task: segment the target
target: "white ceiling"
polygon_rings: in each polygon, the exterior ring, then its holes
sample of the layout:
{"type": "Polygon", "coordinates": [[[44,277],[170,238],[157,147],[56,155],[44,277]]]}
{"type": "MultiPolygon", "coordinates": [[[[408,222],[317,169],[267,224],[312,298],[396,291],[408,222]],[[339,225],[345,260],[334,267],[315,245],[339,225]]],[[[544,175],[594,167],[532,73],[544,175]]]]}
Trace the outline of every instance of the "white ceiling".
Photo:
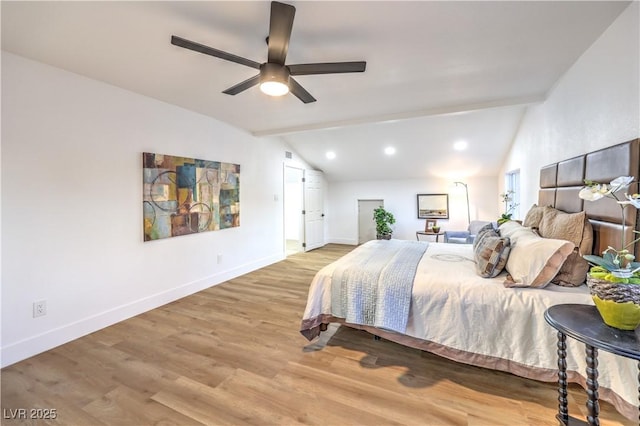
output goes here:
{"type": "Polygon", "coordinates": [[[255,69],[170,45],[172,34],[260,62],[266,62],[270,2],[154,1],[132,2],[2,2],[2,49],[219,119],[258,136],[280,136],[307,161],[325,172],[329,180],[345,180],[485,176],[496,175],[527,105],[543,101],[556,82],[631,2],[609,1],[411,1],[358,1],[354,2],[308,1],[287,2],[297,8],[286,64],[367,60],[365,73],[303,76],[295,77],[318,101],[305,105],[292,95],[270,99],[255,87],[232,97],[220,92],[256,74],[255,69]],[[464,152],[453,151],[452,143],[465,139],[470,147],[464,152]],[[383,155],[382,148],[395,145],[397,153],[390,157],[383,155]],[[327,149],[337,152],[334,161],[324,157],[327,149]]]}

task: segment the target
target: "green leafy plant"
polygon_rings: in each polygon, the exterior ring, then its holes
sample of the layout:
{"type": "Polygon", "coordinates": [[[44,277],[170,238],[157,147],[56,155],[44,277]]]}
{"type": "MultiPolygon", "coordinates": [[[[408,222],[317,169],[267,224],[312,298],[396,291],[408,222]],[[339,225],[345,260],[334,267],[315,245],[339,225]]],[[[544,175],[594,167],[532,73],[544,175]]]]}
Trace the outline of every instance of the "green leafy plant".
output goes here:
{"type": "Polygon", "coordinates": [[[392,213],[388,212],[383,207],[379,207],[373,210],[373,217],[376,223],[376,231],[378,238],[383,237],[390,236],[392,233],[391,225],[395,223],[395,219],[392,213]]]}
{"type": "Polygon", "coordinates": [[[497,221],[498,225],[500,225],[511,220],[512,220],[512,213],[503,213],[499,219],[497,221]]]}

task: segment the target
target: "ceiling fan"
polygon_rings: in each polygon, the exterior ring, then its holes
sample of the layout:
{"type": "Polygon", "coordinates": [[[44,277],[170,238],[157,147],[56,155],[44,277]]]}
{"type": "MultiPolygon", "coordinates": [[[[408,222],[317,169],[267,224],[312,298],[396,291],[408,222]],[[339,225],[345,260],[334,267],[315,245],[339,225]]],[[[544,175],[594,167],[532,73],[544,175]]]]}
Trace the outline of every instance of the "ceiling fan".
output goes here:
{"type": "Polygon", "coordinates": [[[366,68],[366,61],[300,64],[285,65],[295,12],[295,7],[274,1],[271,4],[271,10],[269,34],[266,40],[268,45],[268,57],[267,62],[261,64],[252,60],[248,59],[172,35],[171,42],[174,45],[254,68],[260,70],[259,74],[233,86],[223,91],[224,94],[235,95],[252,87],[259,84],[262,91],[272,96],[282,96],[290,91],[304,103],[313,102],[317,100],[297,82],[292,76],[322,74],[364,72],[366,68]]]}

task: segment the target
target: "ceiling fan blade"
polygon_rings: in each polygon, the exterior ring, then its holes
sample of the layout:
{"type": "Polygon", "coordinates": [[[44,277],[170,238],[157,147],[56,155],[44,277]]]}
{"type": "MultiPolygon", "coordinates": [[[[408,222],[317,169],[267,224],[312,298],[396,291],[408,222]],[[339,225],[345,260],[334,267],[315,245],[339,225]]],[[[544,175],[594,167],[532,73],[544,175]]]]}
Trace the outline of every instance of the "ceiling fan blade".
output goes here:
{"type": "Polygon", "coordinates": [[[235,95],[254,86],[258,84],[260,80],[260,74],[254,76],[223,91],[223,93],[231,95],[235,95]]]}
{"type": "Polygon", "coordinates": [[[268,62],[284,65],[287,54],[295,13],[295,7],[285,4],[273,1],[271,4],[270,26],[268,40],[268,62]]]}
{"type": "Polygon", "coordinates": [[[296,96],[299,99],[306,104],[309,103],[314,102],[317,100],[308,92],[294,79],[290,78],[289,80],[290,92],[296,96]]]}
{"type": "Polygon", "coordinates": [[[260,69],[260,63],[210,47],[173,35],[171,36],[171,44],[205,54],[209,55],[233,62],[257,69],[260,69]]]}
{"type": "Polygon", "coordinates": [[[306,75],[321,74],[344,73],[364,72],[366,68],[366,61],[355,61],[353,62],[321,63],[302,64],[288,65],[290,75],[306,75]]]}

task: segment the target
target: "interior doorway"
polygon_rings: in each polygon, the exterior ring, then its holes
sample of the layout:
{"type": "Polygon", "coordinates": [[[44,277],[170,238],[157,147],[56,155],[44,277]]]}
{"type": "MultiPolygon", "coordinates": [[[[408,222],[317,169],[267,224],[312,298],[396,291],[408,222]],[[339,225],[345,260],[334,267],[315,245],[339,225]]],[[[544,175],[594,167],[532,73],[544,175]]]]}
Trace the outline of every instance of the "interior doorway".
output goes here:
{"type": "Polygon", "coordinates": [[[358,200],[358,244],[362,244],[366,242],[377,238],[375,222],[373,218],[373,210],[379,207],[384,207],[384,200],[358,200]]]}
{"type": "Polygon", "coordinates": [[[303,169],[287,166],[284,167],[284,220],[285,242],[285,252],[286,256],[303,251],[304,233],[304,218],[303,214],[304,204],[304,194],[303,181],[304,173],[303,169]]]}

